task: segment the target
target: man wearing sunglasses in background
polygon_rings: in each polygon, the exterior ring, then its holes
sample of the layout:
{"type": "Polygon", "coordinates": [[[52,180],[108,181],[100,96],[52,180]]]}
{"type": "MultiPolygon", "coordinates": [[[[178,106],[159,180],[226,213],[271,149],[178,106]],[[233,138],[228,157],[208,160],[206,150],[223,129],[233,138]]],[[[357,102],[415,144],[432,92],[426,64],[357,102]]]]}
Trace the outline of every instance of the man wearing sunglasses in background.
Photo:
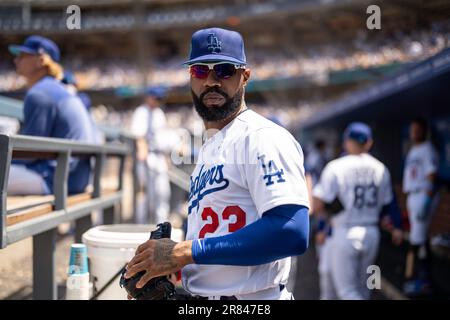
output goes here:
{"type": "Polygon", "coordinates": [[[190,69],[192,95],[195,108],[204,121],[207,138],[200,151],[196,166],[190,178],[190,187],[186,241],[176,243],[168,239],[150,240],[138,247],[135,257],[128,263],[126,277],[130,277],[141,271],[147,271],[136,287],[141,287],[151,278],[172,273],[182,269],[183,287],[194,296],[207,299],[233,300],[248,299],[293,299],[293,295],[286,289],[292,256],[303,254],[308,246],[309,225],[308,210],[309,205],[303,165],[303,153],[300,146],[289,132],[247,108],[244,99],[245,88],[250,76],[250,70],[247,66],[243,40],[239,33],[218,28],[198,30],[192,37],[190,58],[186,63],[190,69]]]}
{"type": "MultiPolygon", "coordinates": [[[[63,77],[63,69],[60,63],[60,51],[57,45],[50,39],[37,35],[33,35],[26,38],[22,45],[10,45],[8,49],[15,57],[14,62],[16,66],[17,73],[26,79],[28,89],[24,99],[24,106],[23,110],[24,118],[20,134],[25,135],[68,139],[88,143],[94,143],[96,129],[89,116],[88,112],[79,98],[70,92],[60,81],[63,77]]],[[[28,160],[16,159],[11,166],[7,190],[8,195],[48,194],[53,193],[53,180],[57,161],[37,159],[28,160]]],[[[68,190],[69,194],[83,193],[89,182],[91,167],[89,158],[82,159],[71,157],[69,163],[68,190]]]]}

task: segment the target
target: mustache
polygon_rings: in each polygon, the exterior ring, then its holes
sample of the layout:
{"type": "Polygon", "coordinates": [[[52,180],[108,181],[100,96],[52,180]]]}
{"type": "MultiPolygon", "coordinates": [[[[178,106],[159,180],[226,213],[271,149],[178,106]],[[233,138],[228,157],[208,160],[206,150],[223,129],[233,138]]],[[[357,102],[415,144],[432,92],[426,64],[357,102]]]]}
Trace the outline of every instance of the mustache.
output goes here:
{"type": "Polygon", "coordinates": [[[206,90],[199,96],[199,100],[202,101],[206,95],[206,94],[211,93],[216,93],[222,95],[227,101],[229,98],[228,94],[221,90],[220,88],[216,87],[212,87],[206,90]]]}
{"type": "Polygon", "coordinates": [[[238,110],[243,98],[243,92],[242,88],[236,92],[236,94],[231,97],[226,93],[217,87],[209,88],[198,97],[191,88],[191,93],[195,109],[201,118],[208,121],[218,121],[222,120],[226,118],[238,110]],[[203,102],[203,98],[210,93],[219,94],[225,98],[225,103],[221,107],[215,108],[209,108],[205,106],[203,102]]]}

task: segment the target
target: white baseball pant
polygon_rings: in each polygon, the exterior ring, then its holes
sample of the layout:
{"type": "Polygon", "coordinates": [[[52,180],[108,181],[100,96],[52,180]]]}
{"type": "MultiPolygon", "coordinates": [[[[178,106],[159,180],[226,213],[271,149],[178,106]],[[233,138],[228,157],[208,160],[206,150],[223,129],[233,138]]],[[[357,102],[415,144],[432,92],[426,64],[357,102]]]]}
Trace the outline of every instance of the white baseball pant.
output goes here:
{"type": "Polygon", "coordinates": [[[367,273],[367,268],[374,263],[378,251],[380,236],[378,226],[358,226],[354,227],[340,227],[333,229],[333,234],[330,240],[331,275],[335,290],[339,299],[348,300],[361,300],[370,298],[370,291],[367,285],[368,274],[367,273]]]}
{"type": "Polygon", "coordinates": [[[433,215],[436,210],[437,206],[439,202],[439,196],[437,195],[433,197],[432,203],[430,207],[430,211],[424,220],[419,219],[418,216],[423,209],[427,196],[426,191],[420,191],[418,192],[412,192],[408,194],[407,201],[407,207],[410,224],[410,229],[409,240],[412,245],[421,245],[425,244],[427,238],[428,230],[433,215]]]}

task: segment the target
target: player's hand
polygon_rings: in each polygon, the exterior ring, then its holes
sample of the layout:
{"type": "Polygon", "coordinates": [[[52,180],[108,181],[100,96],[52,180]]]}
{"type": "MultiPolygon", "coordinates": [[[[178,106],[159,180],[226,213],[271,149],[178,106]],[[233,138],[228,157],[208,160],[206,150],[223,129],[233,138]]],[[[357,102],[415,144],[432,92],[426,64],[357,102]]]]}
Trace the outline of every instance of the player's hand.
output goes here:
{"type": "Polygon", "coordinates": [[[394,245],[398,246],[402,243],[403,239],[403,232],[399,229],[394,229],[392,232],[392,241],[394,245]]]}
{"type": "Polygon", "coordinates": [[[137,288],[141,288],[152,278],[159,276],[167,275],[178,270],[177,265],[172,256],[172,251],[176,244],[177,243],[169,239],[160,239],[158,240],[149,240],[139,246],[136,251],[135,255],[131,261],[127,264],[127,271],[125,275],[126,278],[130,278],[135,274],[142,271],[146,272],[136,285],[137,288]]]}
{"type": "Polygon", "coordinates": [[[176,272],[189,263],[193,263],[192,254],[192,241],[185,241],[178,243],[166,238],[162,239],[156,240],[149,240],[139,246],[136,251],[135,255],[132,260],[128,263],[125,277],[129,278],[142,271],[146,271],[136,285],[137,288],[142,288],[149,280],[158,276],[168,275],[176,272]]]}
{"type": "Polygon", "coordinates": [[[326,237],[327,236],[325,232],[321,231],[318,231],[315,236],[315,241],[317,245],[323,245],[325,243],[326,237]]]}
{"type": "Polygon", "coordinates": [[[382,229],[386,230],[390,230],[392,227],[392,225],[391,218],[387,215],[381,218],[380,225],[382,229]]]}

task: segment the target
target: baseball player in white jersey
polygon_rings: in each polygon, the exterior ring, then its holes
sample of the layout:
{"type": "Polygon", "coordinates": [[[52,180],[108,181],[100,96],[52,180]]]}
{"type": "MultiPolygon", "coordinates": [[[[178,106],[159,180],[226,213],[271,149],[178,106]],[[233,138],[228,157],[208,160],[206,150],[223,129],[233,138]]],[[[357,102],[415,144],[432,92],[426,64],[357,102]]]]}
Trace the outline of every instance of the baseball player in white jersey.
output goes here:
{"type": "Polygon", "coordinates": [[[161,108],[162,102],[166,93],[166,89],[162,87],[151,87],[145,90],[145,103],[137,108],[133,114],[131,126],[131,130],[137,138],[138,158],[141,162],[143,171],[139,176],[145,176],[146,190],[145,212],[144,219],[138,216],[138,222],[145,223],[161,223],[168,220],[170,206],[169,203],[171,193],[168,172],[168,165],[165,154],[169,154],[173,145],[168,137],[167,122],[164,112],[161,108]]]}
{"type": "MultiPolygon", "coordinates": [[[[371,129],[364,123],[355,122],[348,126],[344,134],[344,148],[349,154],[328,163],[321,174],[320,180],[313,190],[314,204],[315,211],[324,212],[328,206],[337,201],[340,203],[340,207],[331,218],[330,222],[333,229],[324,258],[328,259],[330,275],[327,286],[321,288],[328,288],[329,292],[321,294],[328,299],[367,299],[371,296],[367,284],[367,269],[375,260],[380,239],[378,223],[382,209],[388,210],[393,199],[389,170],[378,160],[368,153],[372,144],[372,138],[371,129]]],[[[394,234],[395,242],[402,236],[398,229],[394,234]]]]}
{"type": "Polygon", "coordinates": [[[289,132],[247,108],[244,99],[244,90],[250,76],[251,69],[247,68],[243,40],[239,33],[219,28],[197,30],[192,37],[190,59],[186,63],[190,68],[192,96],[196,110],[203,119],[208,136],[200,151],[196,167],[191,176],[188,213],[188,224],[186,240],[177,244],[169,239],[148,241],[139,247],[134,258],[129,262],[127,277],[145,269],[145,274],[137,286],[141,286],[153,277],[171,273],[182,268],[182,282],[185,289],[193,295],[210,299],[230,300],[241,299],[293,299],[292,295],[286,288],[290,267],[290,257],[303,253],[307,249],[309,232],[308,199],[304,174],[302,149],[289,132]]]}
{"type": "Polygon", "coordinates": [[[422,119],[415,119],[410,126],[410,137],[412,146],[407,155],[404,168],[403,181],[403,192],[407,194],[407,208],[409,216],[410,226],[409,242],[411,246],[408,255],[406,266],[405,275],[406,281],[404,289],[405,293],[413,295],[423,293],[429,293],[431,289],[430,276],[430,251],[427,237],[432,215],[436,208],[439,200],[436,191],[436,185],[438,166],[438,156],[436,151],[432,144],[426,140],[427,132],[427,123],[422,119]]]}
{"type": "MultiPolygon", "coordinates": [[[[322,300],[326,300],[331,299],[334,295],[330,297],[327,295],[332,291],[329,287],[330,283],[330,265],[328,255],[329,242],[327,240],[331,235],[332,230],[326,218],[315,212],[313,206],[310,206],[309,214],[314,216],[315,220],[314,231],[316,257],[318,260],[318,272],[319,276],[320,298],[322,300]]],[[[312,191],[314,187],[318,182],[322,171],[329,160],[325,151],[325,142],[320,139],[314,143],[314,147],[311,148],[305,159],[305,172],[310,202],[313,203],[312,199],[313,193],[312,191]]]]}

